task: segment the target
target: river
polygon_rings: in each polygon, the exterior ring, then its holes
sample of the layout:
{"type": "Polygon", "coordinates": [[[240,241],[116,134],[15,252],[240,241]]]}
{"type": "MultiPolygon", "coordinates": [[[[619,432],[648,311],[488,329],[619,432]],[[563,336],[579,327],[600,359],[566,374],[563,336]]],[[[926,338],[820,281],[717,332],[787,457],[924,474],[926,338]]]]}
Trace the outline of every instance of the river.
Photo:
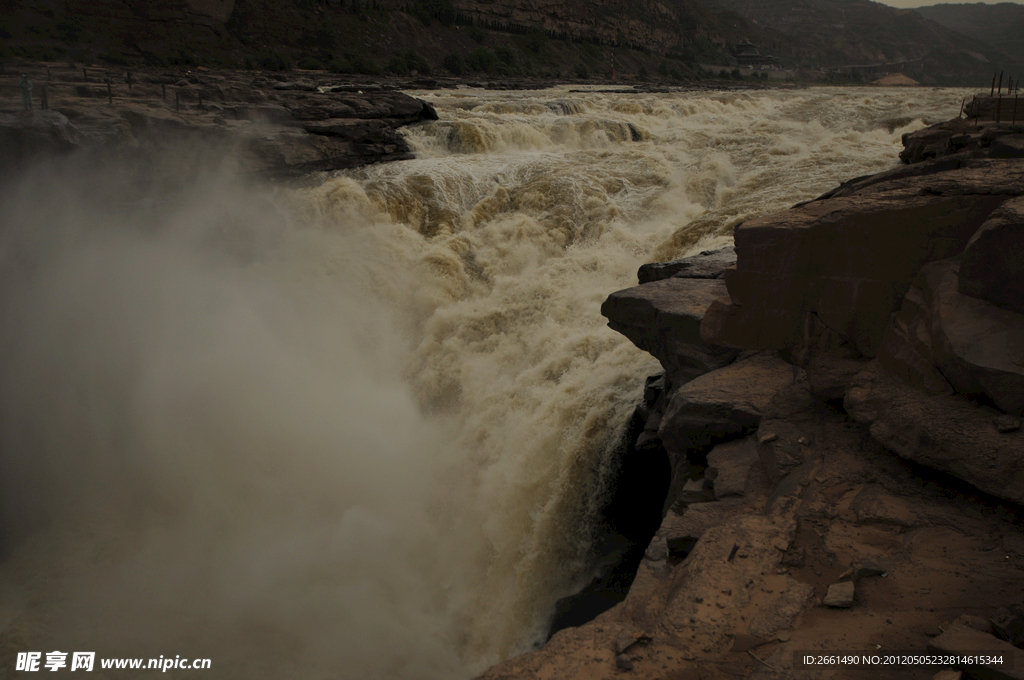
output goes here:
{"type": "Polygon", "coordinates": [[[436,105],[441,120],[406,130],[417,159],[345,172],[303,188],[253,187],[226,165],[189,170],[174,200],[111,208],[122,174],[116,168],[37,171],[4,191],[2,346],[6,362],[0,390],[0,441],[3,447],[4,560],[0,566],[0,641],[7,659],[22,651],[95,651],[98,657],[210,657],[211,671],[172,671],[185,678],[463,678],[542,642],[556,601],[586,583],[592,520],[613,450],[656,362],[606,326],[598,307],[609,293],[634,284],[637,266],[727,244],[736,223],[814,197],[849,178],[894,167],[902,133],[955,116],[964,91],[933,89],[837,89],[629,94],[561,89],[532,92],[448,91],[410,93],[436,105]]]}

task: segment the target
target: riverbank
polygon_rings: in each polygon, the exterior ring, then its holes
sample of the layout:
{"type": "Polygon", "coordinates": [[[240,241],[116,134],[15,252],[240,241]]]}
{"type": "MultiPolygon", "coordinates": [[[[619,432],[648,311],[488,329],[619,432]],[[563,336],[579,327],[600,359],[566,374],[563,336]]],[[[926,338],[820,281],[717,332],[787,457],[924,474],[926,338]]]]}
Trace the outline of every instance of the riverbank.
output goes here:
{"type": "MultiPolygon", "coordinates": [[[[266,72],[220,69],[115,69],[37,62],[8,65],[0,80],[0,136],[4,166],[12,166],[39,154],[67,152],[78,148],[112,150],[166,156],[178,153],[181,141],[220,148],[221,155],[236,154],[245,170],[260,176],[298,178],[308,174],[412,158],[411,150],[398,128],[438,117],[429,104],[405,95],[401,91],[467,88],[498,90],[536,90],[554,87],[567,81],[526,77],[497,79],[335,75],[325,71],[266,72]],[[20,76],[23,72],[30,78],[33,109],[27,114],[21,106],[20,76]]],[[[672,86],[612,81],[569,81],[586,92],[606,90],[643,93],[763,88],[757,83],[721,81],[696,82],[672,86]]]]}
{"type": "MultiPolygon", "coordinates": [[[[1021,678],[1024,569],[1024,431],[1020,427],[1024,398],[1024,215],[1018,205],[1024,192],[1024,161],[1011,156],[1019,130],[1006,125],[967,131],[961,121],[906,135],[908,157],[922,162],[850,181],[816,200],[737,225],[733,248],[640,269],[641,285],[612,294],[601,308],[611,327],[660,360],[665,372],[651,377],[637,413],[644,430],[621,464],[654,457],[667,460],[671,471],[663,521],[649,544],[626,599],[585,625],[559,631],[541,650],[496,665],[480,678],[817,678],[857,678],[861,668],[803,666],[804,655],[891,654],[898,650],[951,654],[986,650],[1013,657],[1017,666],[968,669],[964,677],[1021,678]]],[[[931,678],[942,664],[887,668],[886,678],[931,678]]]]}

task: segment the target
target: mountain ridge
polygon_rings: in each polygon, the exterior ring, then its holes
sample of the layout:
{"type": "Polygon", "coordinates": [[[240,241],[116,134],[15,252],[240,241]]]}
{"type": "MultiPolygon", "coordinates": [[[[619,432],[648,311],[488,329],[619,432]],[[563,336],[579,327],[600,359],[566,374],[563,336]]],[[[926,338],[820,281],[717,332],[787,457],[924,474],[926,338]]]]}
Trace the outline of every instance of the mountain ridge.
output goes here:
{"type": "Polygon", "coordinates": [[[114,64],[245,66],[274,70],[294,66],[373,74],[382,70],[566,77],[611,76],[612,69],[641,78],[686,80],[698,76],[701,62],[736,67],[736,43],[749,40],[787,69],[827,70],[841,82],[869,81],[887,73],[901,72],[927,85],[967,85],[987,82],[995,68],[1024,71],[1024,50],[956,32],[914,10],[901,10],[865,0],[650,0],[631,5],[624,0],[482,0],[162,0],[13,0],[0,9],[0,59],[25,58],[47,61],[99,61],[114,64]]]}

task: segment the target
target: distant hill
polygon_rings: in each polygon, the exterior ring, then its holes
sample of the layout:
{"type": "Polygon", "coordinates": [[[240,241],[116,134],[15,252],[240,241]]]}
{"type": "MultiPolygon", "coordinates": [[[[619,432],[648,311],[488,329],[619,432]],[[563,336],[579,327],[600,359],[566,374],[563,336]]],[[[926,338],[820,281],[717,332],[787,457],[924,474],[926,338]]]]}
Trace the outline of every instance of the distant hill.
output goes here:
{"type": "Polygon", "coordinates": [[[0,59],[27,58],[48,61],[105,62],[111,64],[187,65],[326,68],[364,73],[415,70],[419,72],[495,75],[608,75],[614,66],[620,73],[645,74],[652,79],[684,80],[695,75],[692,69],[699,62],[728,63],[729,47],[744,37],[769,42],[775,34],[721,8],[708,8],[696,0],[484,0],[0,0],[0,59]]]}
{"type": "Polygon", "coordinates": [[[943,4],[919,7],[914,10],[926,18],[965,35],[988,43],[1013,55],[1024,55],[1024,5],[1005,2],[991,5],[979,3],[969,4],[943,4]]]}
{"type": "Polygon", "coordinates": [[[1024,63],[1024,57],[1006,52],[985,39],[966,36],[913,10],[899,9],[867,0],[703,0],[707,6],[717,5],[736,13],[762,26],[784,34],[791,43],[796,59],[829,67],[877,65],[865,71],[865,76],[878,76],[888,72],[901,72],[924,84],[969,85],[984,81],[998,67],[1015,68],[1024,63]]]}
{"type": "Polygon", "coordinates": [[[925,85],[977,85],[988,81],[997,67],[1024,74],[1024,58],[1015,58],[988,39],[964,36],[917,13],[863,0],[0,0],[0,61],[22,58],[121,65],[252,67],[267,70],[296,67],[372,74],[380,72],[482,76],[607,77],[612,71],[640,79],[683,81],[701,76],[698,63],[737,66],[736,46],[743,41],[753,42],[761,53],[776,56],[778,65],[795,69],[830,69],[833,80],[870,82],[891,72],[901,72],[925,85]]]}

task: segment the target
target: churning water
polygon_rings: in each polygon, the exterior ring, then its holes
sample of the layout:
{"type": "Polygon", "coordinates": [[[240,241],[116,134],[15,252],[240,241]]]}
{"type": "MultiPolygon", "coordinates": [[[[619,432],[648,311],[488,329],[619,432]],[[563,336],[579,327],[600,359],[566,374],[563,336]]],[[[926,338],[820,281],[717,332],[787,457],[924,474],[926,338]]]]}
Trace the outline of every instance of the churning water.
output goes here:
{"type": "Polygon", "coordinates": [[[118,201],[119,168],[45,168],[5,187],[0,205],[0,308],[3,561],[0,565],[0,658],[7,674],[18,651],[95,651],[99,657],[209,657],[211,671],[172,671],[186,678],[462,678],[542,640],[556,601],[583,584],[592,515],[613,448],[655,362],[605,325],[598,308],[609,292],[634,284],[638,265],[725,244],[737,222],[819,195],[840,181],[895,166],[901,133],[956,115],[962,92],[949,90],[818,89],[799,91],[653,94],[580,93],[564,90],[507,93],[463,90],[413,93],[435,103],[442,119],[407,131],[418,159],[345,173],[306,189],[253,189],[227,169],[207,167],[172,195],[128,205],[118,201]]]}

